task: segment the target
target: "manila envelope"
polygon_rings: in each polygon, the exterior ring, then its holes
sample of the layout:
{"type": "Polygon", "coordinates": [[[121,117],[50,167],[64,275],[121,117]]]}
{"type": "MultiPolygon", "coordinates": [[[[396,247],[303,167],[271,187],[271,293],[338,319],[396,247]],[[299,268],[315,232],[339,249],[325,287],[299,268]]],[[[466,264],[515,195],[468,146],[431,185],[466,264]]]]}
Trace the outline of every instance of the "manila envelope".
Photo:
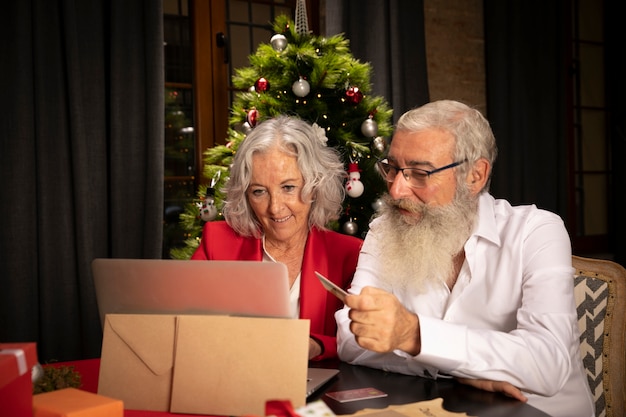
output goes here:
{"type": "Polygon", "coordinates": [[[309,320],[218,316],[177,316],[177,336],[170,412],[236,416],[243,415],[265,416],[265,404],[267,400],[290,400],[294,407],[305,406],[307,375],[309,335],[309,320]]]}
{"type": "Polygon", "coordinates": [[[98,389],[98,394],[109,397],[122,400],[126,409],[161,411],[169,411],[174,352],[176,315],[143,315],[109,314],[105,319],[98,389]]]}

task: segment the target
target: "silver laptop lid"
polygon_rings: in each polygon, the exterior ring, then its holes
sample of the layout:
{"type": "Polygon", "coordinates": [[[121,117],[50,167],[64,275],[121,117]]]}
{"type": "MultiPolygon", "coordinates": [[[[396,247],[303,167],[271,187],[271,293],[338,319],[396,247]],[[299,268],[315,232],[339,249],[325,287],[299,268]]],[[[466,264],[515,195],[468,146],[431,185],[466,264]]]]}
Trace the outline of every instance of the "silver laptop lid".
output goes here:
{"type": "Polygon", "coordinates": [[[99,311],[102,325],[106,314],[118,313],[123,314],[223,314],[243,316],[272,317],[290,317],[288,275],[286,266],[281,263],[253,261],[216,261],[182,260],[132,259],[107,259],[99,258],[91,262],[99,311]]]}

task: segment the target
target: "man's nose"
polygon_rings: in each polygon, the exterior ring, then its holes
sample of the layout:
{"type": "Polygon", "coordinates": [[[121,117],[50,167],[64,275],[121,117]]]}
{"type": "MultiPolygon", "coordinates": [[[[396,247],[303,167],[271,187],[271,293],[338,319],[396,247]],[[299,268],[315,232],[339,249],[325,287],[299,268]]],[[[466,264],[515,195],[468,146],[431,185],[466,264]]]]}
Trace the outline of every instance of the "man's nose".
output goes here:
{"type": "Polygon", "coordinates": [[[392,183],[388,183],[388,188],[390,196],[395,199],[400,199],[412,195],[412,191],[402,172],[398,171],[392,183]]]}

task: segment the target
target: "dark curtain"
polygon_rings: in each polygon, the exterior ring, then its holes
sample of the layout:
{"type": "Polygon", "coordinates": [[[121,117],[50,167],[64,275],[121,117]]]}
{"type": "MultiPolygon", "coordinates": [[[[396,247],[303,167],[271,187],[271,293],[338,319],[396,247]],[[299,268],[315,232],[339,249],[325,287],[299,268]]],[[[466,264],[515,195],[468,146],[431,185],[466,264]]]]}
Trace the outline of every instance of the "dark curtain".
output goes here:
{"type": "Polygon", "coordinates": [[[412,108],[425,104],[429,101],[425,46],[423,0],[334,0],[326,2],[326,36],[343,33],[350,42],[351,51],[356,58],[363,62],[369,62],[373,68],[372,75],[373,93],[386,99],[394,111],[394,122],[403,113],[412,108]]]}
{"type": "Polygon", "coordinates": [[[568,13],[565,1],[552,1],[532,0],[521,2],[494,0],[484,0],[487,109],[488,117],[494,131],[499,149],[499,155],[494,167],[491,191],[495,196],[509,200],[513,204],[534,204],[560,214],[565,219],[567,215],[567,188],[568,181],[566,129],[567,125],[566,86],[569,81],[567,64],[568,44],[566,21],[568,13]]]}
{"type": "Polygon", "coordinates": [[[615,261],[626,267],[626,218],[623,213],[626,206],[626,102],[623,98],[626,94],[626,55],[625,51],[626,35],[621,11],[623,3],[616,1],[606,1],[606,15],[607,83],[610,87],[607,92],[609,115],[609,134],[612,157],[612,181],[611,188],[614,198],[610,205],[610,222],[613,226],[611,245],[614,249],[615,261]]]}
{"type": "MultiPolygon", "coordinates": [[[[557,213],[565,220],[571,215],[567,205],[568,193],[573,192],[568,181],[568,126],[572,124],[568,114],[567,87],[571,80],[569,61],[569,21],[571,2],[564,0],[549,2],[538,0],[519,2],[484,0],[488,116],[496,136],[500,152],[494,168],[492,193],[515,204],[534,203],[557,213]]],[[[609,113],[608,128],[612,159],[610,188],[613,198],[609,203],[609,228],[610,247],[616,262],[626,265],[626,221],[621,213],[625,205],[626,175],[626,105],[624,100],[626,64],[624,49],[626,38],[619,8],[621,2],[605,1],[606,94],[609,113]]]]}
{"type": "Polygon", "coordinates": [[[102,337],[91,272],[91,260],[100,257],[157,258],[161,256],[162,234],[163,155],[163,56],[162,13],[160,1],[148,0],[67,0],[5,2],[0,17],[0,90],[4,98],[0,101],[0,169],[2,181],[0,198],[0,342],[37,342],[40,362],[99,357],[102,337]]]}

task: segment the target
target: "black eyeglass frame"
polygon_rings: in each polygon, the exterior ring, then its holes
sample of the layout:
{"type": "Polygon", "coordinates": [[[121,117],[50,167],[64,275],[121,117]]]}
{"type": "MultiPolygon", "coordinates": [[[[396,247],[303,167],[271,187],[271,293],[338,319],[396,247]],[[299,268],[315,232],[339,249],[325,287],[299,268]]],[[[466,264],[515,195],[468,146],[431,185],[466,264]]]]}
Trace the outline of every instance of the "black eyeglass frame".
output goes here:
{"type": "Polygon", "coordinates": [[[423,188],[427,185],[417,186],[411,184],[410,179],[411,177],[405,174],[405,170],[422,172],[426,175],[426,179],[432,175],[439,172],[449,169],[453,168],[467,162],[467,158],[461,161],[454,162],[445,166],[435,169],[430,171],[419,168],[409,167],[401,168],[388,163],[384,162],[388,158],[378,159],[377,163],[385,181],[389,183],[393,182],[399,173],[401,173],[403,178],[407,181],[408,185],[413,188],[423,188]],[[389,172],[390,168],[396,170],[396,174],[392,180],[389,180],[385,172],[389,172]]]}

